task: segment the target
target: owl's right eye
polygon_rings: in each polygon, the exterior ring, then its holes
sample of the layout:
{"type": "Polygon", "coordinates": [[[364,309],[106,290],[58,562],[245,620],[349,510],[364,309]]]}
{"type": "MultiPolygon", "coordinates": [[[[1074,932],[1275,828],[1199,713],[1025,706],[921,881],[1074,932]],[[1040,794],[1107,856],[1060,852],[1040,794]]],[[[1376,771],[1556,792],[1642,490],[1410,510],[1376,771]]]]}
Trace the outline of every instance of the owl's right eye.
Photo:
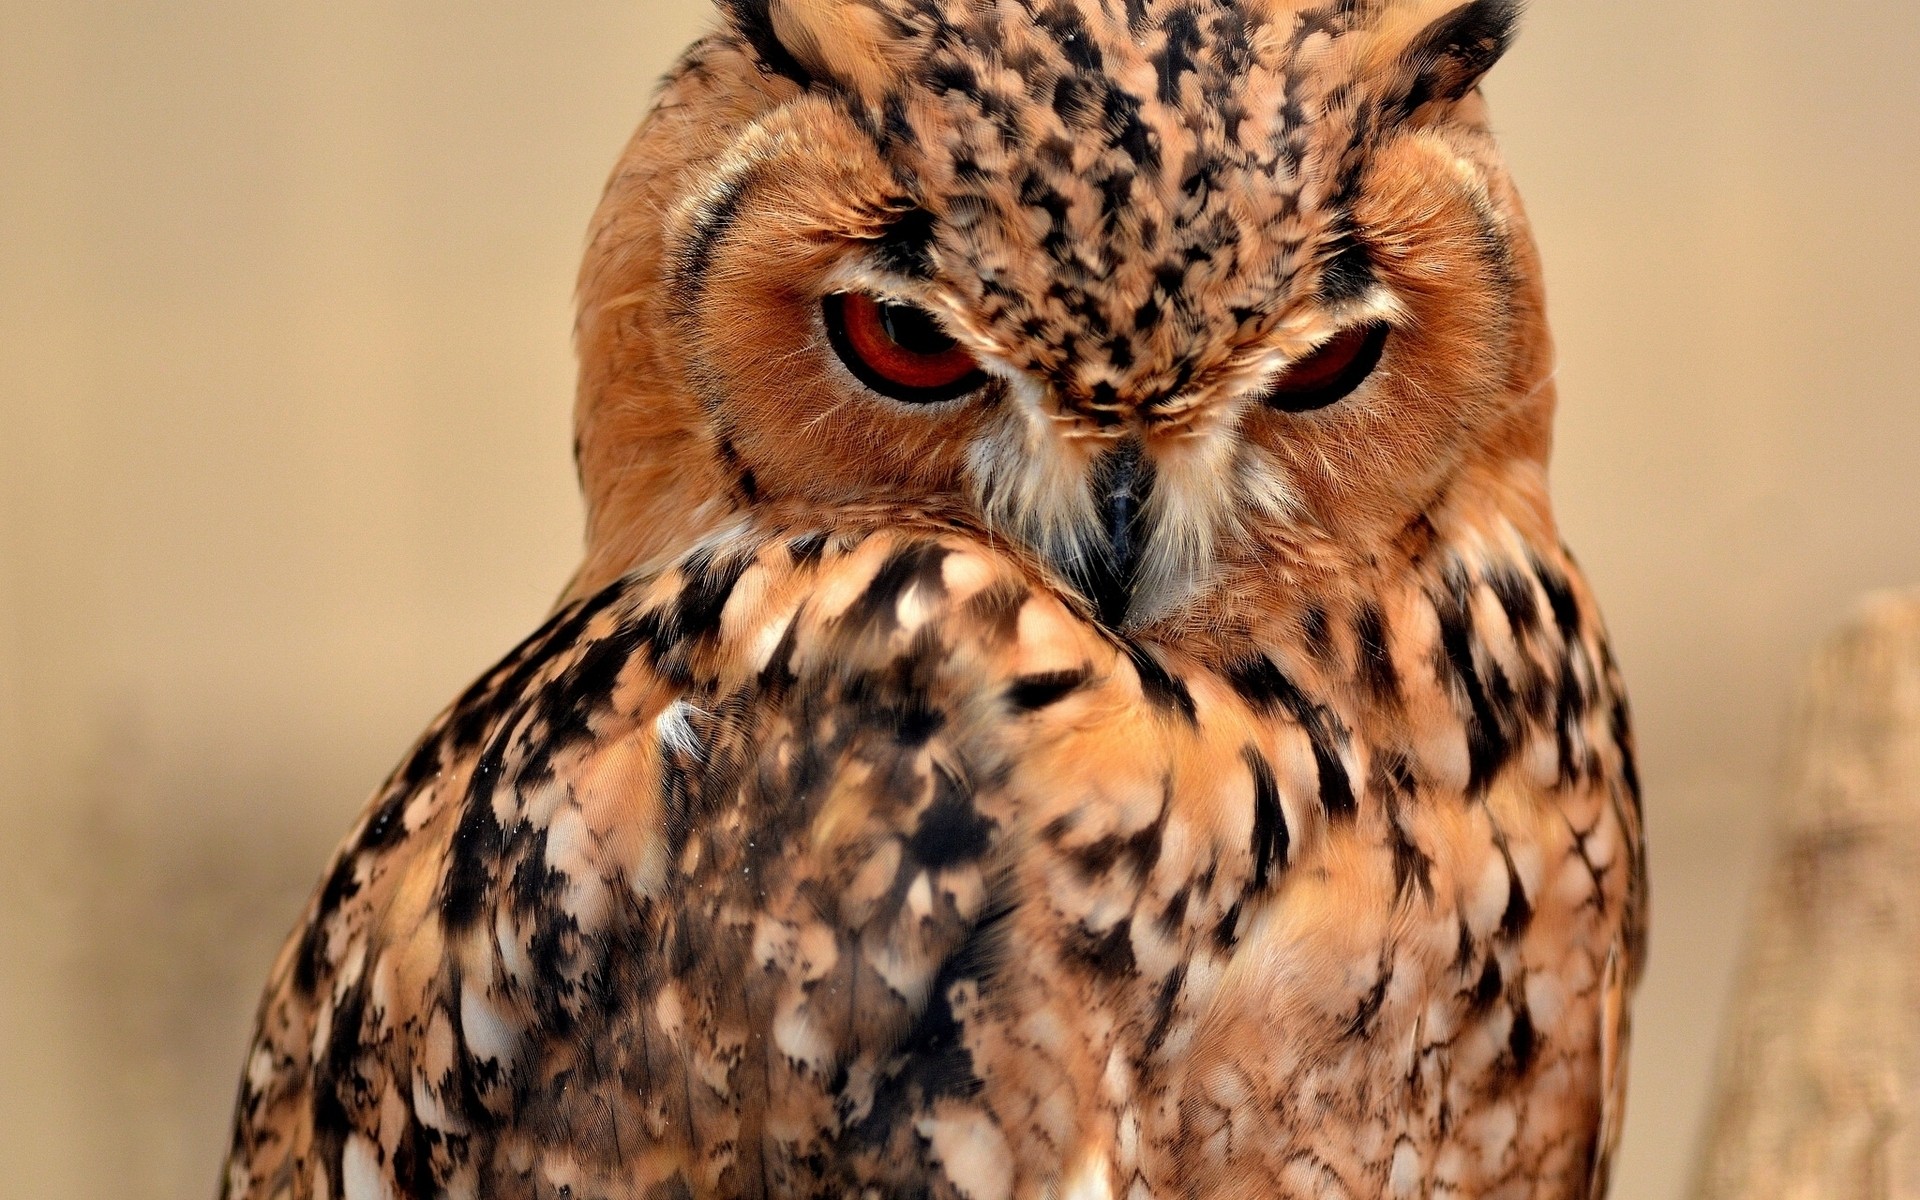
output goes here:
{"type": "Polygon", "coordinates": [[[978,388],[986,379],[972,355],[944,332],[925,309],[851,292],[828,295],[823,302],[823,317],[830,344],[851,373],[865,385],[883,395],[907,403],[932,403],[955,398],[978,388]]]}

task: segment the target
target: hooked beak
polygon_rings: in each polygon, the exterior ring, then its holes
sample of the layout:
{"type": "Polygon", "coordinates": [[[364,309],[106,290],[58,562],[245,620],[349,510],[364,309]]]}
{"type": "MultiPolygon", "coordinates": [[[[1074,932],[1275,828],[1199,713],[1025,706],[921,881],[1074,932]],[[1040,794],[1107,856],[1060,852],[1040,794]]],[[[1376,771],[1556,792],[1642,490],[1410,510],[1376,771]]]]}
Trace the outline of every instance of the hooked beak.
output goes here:
{"type": "Polygon", "coordinates": [[[1102,623],[1116,630],[1125,623],[1147,534],[1142,512],[1151,493],[1154,471],[1138,437],[1128,437],[1100,458],[1093,466],[1091,484],[1094,502],[1100,518],[1100,540],[1086,547],[1067,570],[1074,584],[1092,602],[1102,623]]]}

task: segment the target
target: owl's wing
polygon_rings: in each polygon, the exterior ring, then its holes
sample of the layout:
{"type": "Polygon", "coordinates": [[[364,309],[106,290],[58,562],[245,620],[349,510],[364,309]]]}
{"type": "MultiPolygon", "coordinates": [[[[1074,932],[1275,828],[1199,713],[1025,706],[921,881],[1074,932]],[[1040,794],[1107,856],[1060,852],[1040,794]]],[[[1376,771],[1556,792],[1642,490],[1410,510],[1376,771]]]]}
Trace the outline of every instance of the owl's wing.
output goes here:
{"type": "MultiPolygon", "coordinates": [[[[1165,775],[1156,731],[1193,703],[1145,657],[1114,642],[1010,561],[955,535],[884,530],[865,536],[789,536],[703,549],[655,581],[627,581],[563,610],[449,708],[374,801],[342,849],[274,969],[242,1088],[225,1193],[229,1196],[812,1194],[870,1185],[923,1189],[924,1159],[946,1155],[946,1178],[986,1180],[1007,1168],[967,1135],[966,1099],[981,1087],[958,1035],[958,1006],[1000,1004],[1011,985],[975,986],[1007,956],[1011,839],[1029,836],[1007,793],[1014,756],[1046,757],[1042,719],[1112,739],[1105,774],[1141,784],[1106,807],[1107,821],[1149,827],[1165,775]]],[[[1103,854],[1098,829],[1080,840],[1103,854]]]]}

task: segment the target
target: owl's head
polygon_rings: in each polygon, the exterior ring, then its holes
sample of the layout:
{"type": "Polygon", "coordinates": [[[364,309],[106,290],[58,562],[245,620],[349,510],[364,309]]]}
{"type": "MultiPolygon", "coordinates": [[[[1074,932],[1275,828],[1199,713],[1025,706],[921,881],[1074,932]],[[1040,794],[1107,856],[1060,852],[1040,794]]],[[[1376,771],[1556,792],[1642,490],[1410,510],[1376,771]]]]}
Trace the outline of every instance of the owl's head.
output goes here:
{"type": "Polygon", "coordinates": [[[579,456],[591,516],[584,586],[657,559],[737,520],[804,521],[893,509],[966,522],[1051,564],[1111,625],[1139,625],[1230,600],[1236,578],[1362,560],[1453,492],[1541,474],[1551,405],[1547,341],[1530,234],[1489,135],[1477,84],[1509,42],[1516,0],[726,0],[722,27],[686,54],[616,170],[595,221],[581,285],[579,456]]]}

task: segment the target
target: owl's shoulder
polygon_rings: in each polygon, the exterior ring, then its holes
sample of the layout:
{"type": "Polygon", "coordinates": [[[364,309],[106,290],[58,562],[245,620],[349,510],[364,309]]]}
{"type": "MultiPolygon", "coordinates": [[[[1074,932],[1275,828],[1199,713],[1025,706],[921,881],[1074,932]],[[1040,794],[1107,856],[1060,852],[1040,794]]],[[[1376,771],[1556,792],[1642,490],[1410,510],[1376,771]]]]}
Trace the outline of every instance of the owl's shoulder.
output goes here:
{"type": "MultiPolygon", "coordinates": [[[[821,896],[860,896],[887,867],[881,907],[909,902],[893,883],[926,869],[972,897],[909,954],[936,971],[977,917],[986,824],[974,793],[998,785],[1040,717],[1170,704],[1107,635],[1024,561],[960,530],[901,526],[731,535],[711,540],[658,573],[626,577],[561,609],[436,717],[343,841],[272,973],[242,1094],[228,1189],[238,1196],[321,1164],[377,1161],[400,1178],[426,1150],[386,1142],[381,1111],[399,1104],[412,1128],[434,1131],[438,1159],[476,1126],[538,1119],[524,1088],[565,1045],[615,1044],[626,1034],[582,1025],[640,1021],[613,994],[655,995],[663,984],[714,996],[740,974],[730,954],[745,912],[794,930],[821,896]]],[[[821,1052],[836,1059],[889,1041],[859,1031],[898,1023],[884,1003],[821,1052]]],[[[733,1024],[711,1009],[699,1023],[710,1032],[733,1024]]],[[[887,982],[911,995],[932,980],[887,982]]],[[[459,1165],[435,1160],[434,1179],[459,1165]]]]}

